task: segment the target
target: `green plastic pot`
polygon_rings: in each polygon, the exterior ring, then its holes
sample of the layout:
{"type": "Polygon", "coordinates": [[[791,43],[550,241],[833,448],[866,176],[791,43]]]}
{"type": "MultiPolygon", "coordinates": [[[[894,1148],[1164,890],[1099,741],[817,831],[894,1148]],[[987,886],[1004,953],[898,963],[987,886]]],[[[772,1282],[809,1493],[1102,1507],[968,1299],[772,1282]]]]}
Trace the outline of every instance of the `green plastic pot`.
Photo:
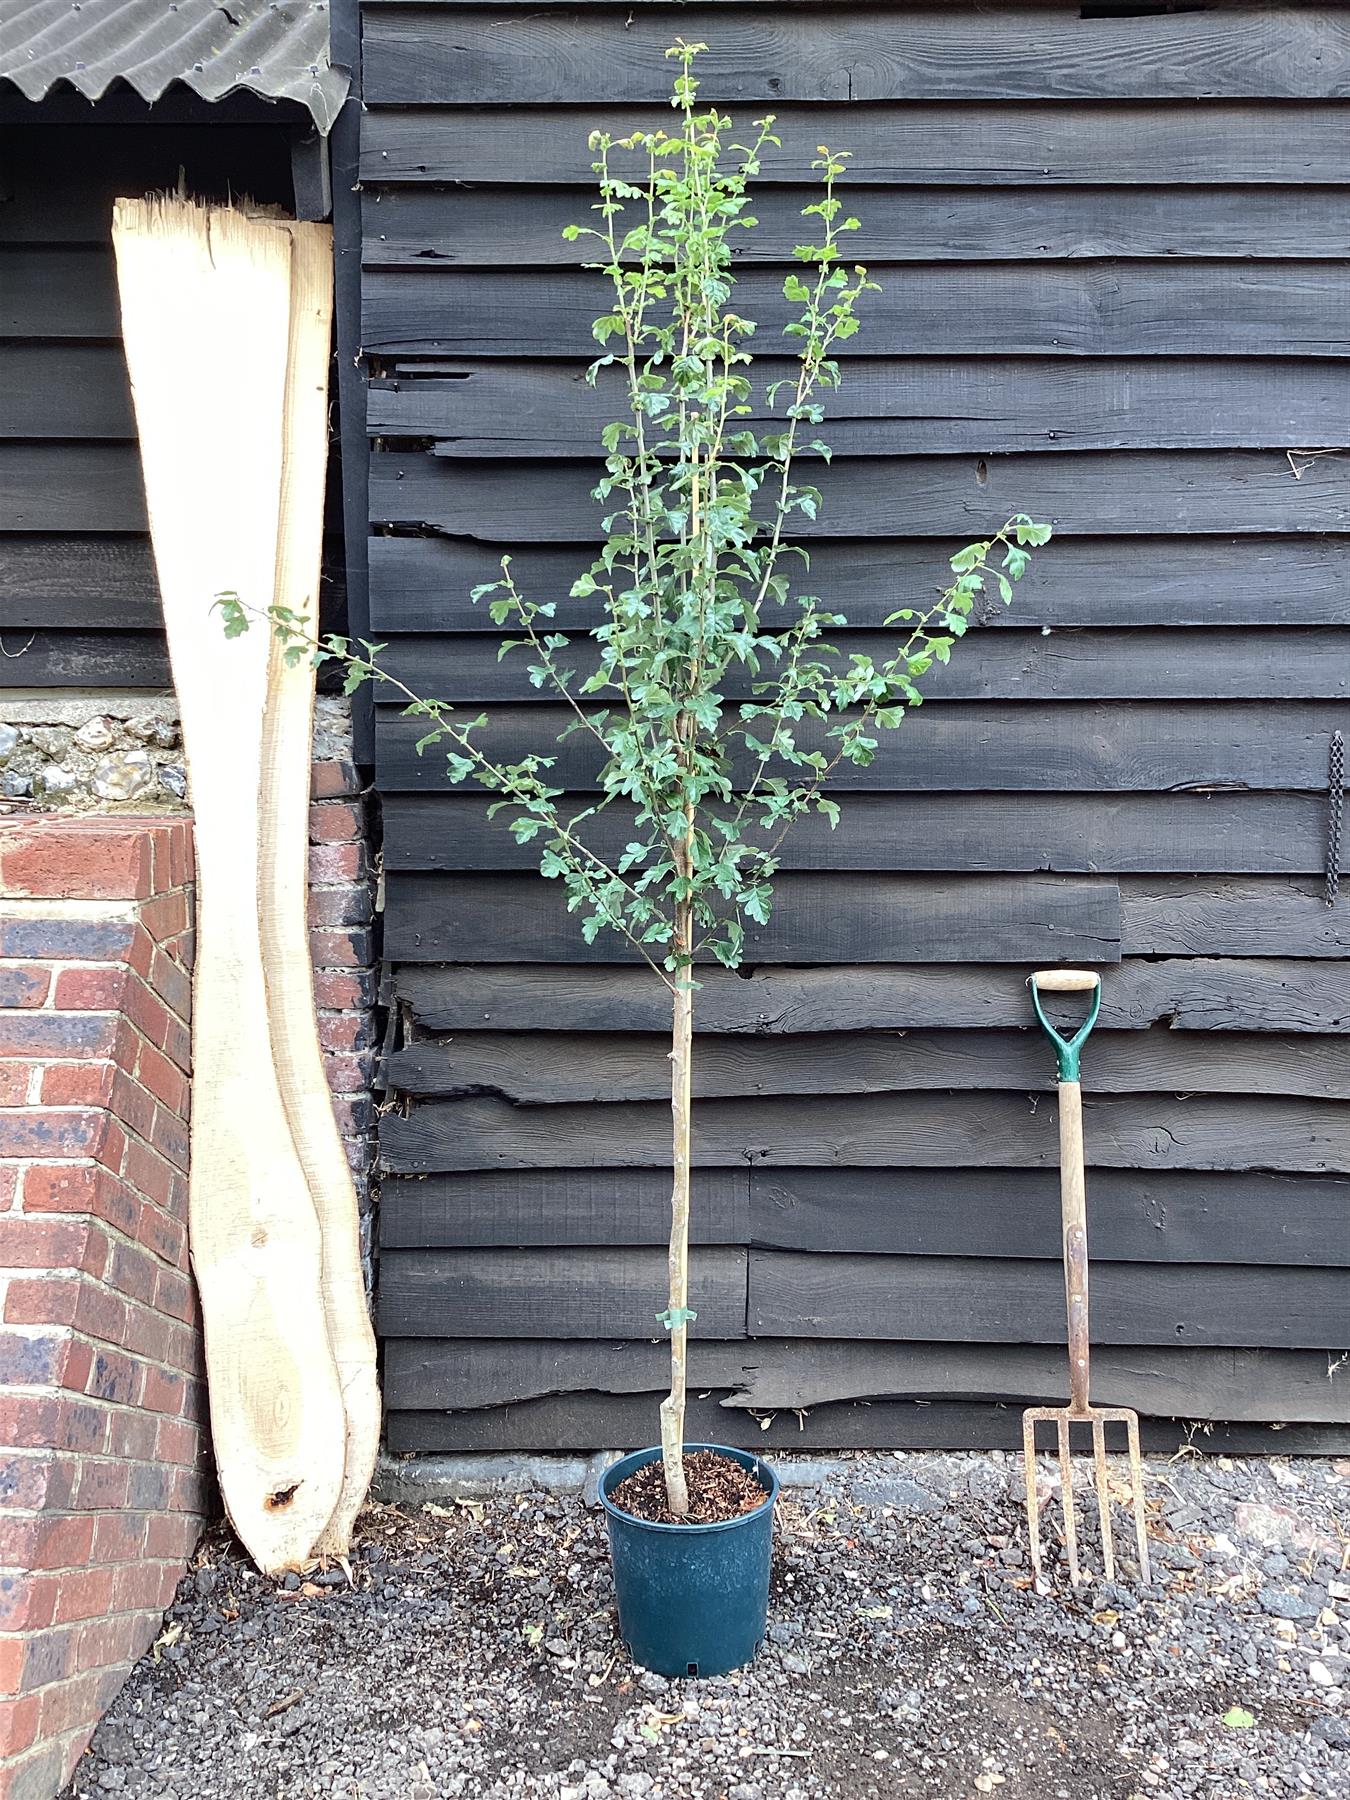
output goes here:
{"type": "Polygon", "coordinates": [[[709,1449],[751,1471],[765,1486],[764,1505],[734,1519],[705,1524],[663,1524],[638,1519],[613,1504],[612,1493],[629,1476],[662,1456],[659,1446],[634,1452],[612,1465],[601,1479],[599,1496],[607,1517],[621,1636],[637,1663],[667,1677],[713,1676],[750,1663],[766,1631],[774,1504],[780,1483],[770,1467],[752,1453],[720,1444],[686,1444],[686,1453],[709,1449]]]}

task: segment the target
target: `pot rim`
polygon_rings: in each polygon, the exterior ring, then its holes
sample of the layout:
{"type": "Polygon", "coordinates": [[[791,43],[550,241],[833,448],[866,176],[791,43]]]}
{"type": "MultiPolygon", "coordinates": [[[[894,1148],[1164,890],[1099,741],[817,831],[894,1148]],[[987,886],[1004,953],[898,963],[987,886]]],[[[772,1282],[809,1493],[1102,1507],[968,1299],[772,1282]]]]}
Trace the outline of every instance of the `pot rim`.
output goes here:
{"type": "Polygon", "coordinates": [[[598,1497],[607,1515],[631,1528],[686,1537],[731,1530],[758,1520],[767,1508],[772,1508],[780,1490],[779,1480],[771,1464],[755,1453],[719,1443],[703,1442],[685,1442],[685,1453],[708,1449],[728,1456],[766,1483],[765,1500],[751,1511],[729,1519],[679,1524],[646,1520],[628,1512],[613,1502],[609,1492],[615,1472],[628,1463],[621,1480],[662,1457],[660,1444],[627,1453],[604,1471],[598,1485],[598,1497]]]}

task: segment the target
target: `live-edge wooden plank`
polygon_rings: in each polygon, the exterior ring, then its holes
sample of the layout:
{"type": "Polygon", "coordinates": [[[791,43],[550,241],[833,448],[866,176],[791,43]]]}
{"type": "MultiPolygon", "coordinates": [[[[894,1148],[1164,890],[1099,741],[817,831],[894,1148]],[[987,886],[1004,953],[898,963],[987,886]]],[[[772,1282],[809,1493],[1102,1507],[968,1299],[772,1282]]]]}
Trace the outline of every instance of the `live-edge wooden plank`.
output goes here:
{"type": "MultiPolygon", "coordinates": [[[[378,1311],[384,1336],[440,1336],[452,1329],[459,1336],[516,1336],[649,1338],[660,1334],[658,1317],[665,1295],[665,1254],[649,1248],[591,1249],[584,1251],[485,1250],[452,1252],[387,1252],[382,1260],[378,1311]]],[[[745,1335],[747,1252],[736,1247],[703,1248],[698,1254],[699,1317],[693,1330],[697,1336],[727,1339],[745,1335]]]]}
{"type": "MultiPolygon", "coordinates": [[[[834,871],[821,873],[779,872],[776,905],[767,925],[746,924],[749,965],[1003,961],[1079,955],[1113,963],[1121,956],[1343,958],[1350,954],[1350,907],[1326,907],[1324,877],[1137,876],[1086,884],[1065,876],[934,877],[834,871]]],[[[398,960],[415,963],[636,964],[637,954],[611,933],[585,944],[553,887],[532,874],[393,875],[386,879],[386,947],[398,960]]]]}
{"type": "Polygon", "coordinates": [[[25,344],[0,344],[0,437],[40,439],[129,439],[135,437],[125,362],[119,345],[25,344]]]}
{"type": "MultiPolygon", "coordinates": [[[[848,12],[830,8],[681,7],[678,22],[685,39],[710,45],[698,67],[702,101],[775,105],[782,101],[1195,99],[1208,96],[1319,100],[1345,97],[1350,28],[1335,12],[1272,4],[1257,12],[1221,6],[1194,13],[1080,18],[1076,10],[1043,4],[1000,9],[996,32],[984,10],[973,7],[848,12]]],[[[658,9],[635,8],[620,32],[608,7],[513,16],[499,7],[378,5],[366,14],[363,50],[365,94],[371,104],[449,104],[659,101],[668,96],[670,20],[658,9]]]]}
{"type": "MultiPolygon", "coordinates": [[[[695,1176],[691,1228],[695,1244],[741,1243],[806,1251],[1053,1259],[1060,1241],[1058,1177],[1055,1169],[747,1168],[700,1170],[695,1176]]],[[[1094,1168],[1090,1186],[1093,1255],[1121,1262],[1236,1263],[1331,1267],[1350,1266],[1350,1181],[1341,1176],[1181,1170],[1150,1171],[1094,1168]]],[[[670,1176],[664,1169],[573,1169],[463,1172],[383,1179],[379,1238],[383,1249],[665,1244],[669,1235],[670,1176]]]]}
{"type": "MultiPolygon", "coordinates": [[[[883,186],[887,172],[866,167],[882,151],[859,111],[842,117],[835,141],[857,145],[845,195],[862,226],[849,237],[848,254],[872,265],[884,263],[1164,257],[1181,260],[1232,256],[1272,261],[1350,256],[1350,210],[1342,187],[1180,185],[1172,167],[1165,186],[1036,186],[1010,164],[980,187],[923,185],[924,171],[908,172],[905,187],[883,186]]],[[[594,240],[565,240],[567,225],[588,222],[588,195],[562,185],[588,130],[575,124],[576,140],[561,141],[556,114],[478,115],[484,140],[506,119],[518,140],[551,135],[551,161],[530,163],[518,146],[514,161],[525,175],[546,171],[550,186],[504,194],[496,187],[466,185],[488,180],[479,166],[454,188],[429,187],[416,170],[437,166],[437,144],[462,127],[453,112],[370,114],[363,199],[363,257],[367,267],[576,268],[595,260],[594,240]],[[415,144],[404,143],[403,131],[421,125],[415,144]],[[410,178],[417,186],[387,185],[410,178]]],[[[803,235],[802,209],[816,199],[815,187],[770,185],[784,180],[777,166],[795,147],[786,142],[756,183],[756,228],[734,246],[738,266],[789,260],[803,235]]],[[[906,134],[921,155],[924,142],[914,133],[912,109],[895,109],[885,123],[886,141],[906,134]]],[[[1209,180],[1233,180],[1227,158],[1239,148],[1237,132],[1216,153],[1209,180]]],[[[1291,126],[1310,109],[1301,107],[1281,115],[1291,126]]],[[[504,165],[491,174],[496,183],[515,178],[504,165]]],[[[1134,115],[1136,132],[1147,132],[1146,120],[1134,115]]],[[[1327,173],[1340,182],[1346,173],[1338,166],[1327,173]]],[[[813,120],[808,128],[814,135],[827,126],[813,120]]],[[[1102,119],[1097,129],[1106,137],[1111,121],[1102,119]]]]}
{"type": "MultiPolygon", "coordinates": [[[[706,1100],[696,1103],[693,1157],[696,1167],[786,1166],[871,1167],[1056,1167],[1055,1101],[1043,1094],[925,1092],[832,1096],[830,1106],[812,1110],[789,1098],[706,1100]]],[[[1350,1116],[1337,1101],[1275,1098],[1153,1095],[1103,1096],[1090,1092],[1084,1102],[1087,1155],[1090,1166],[1137,1169],[1266,1170],[1317,1173],[1350,1172],[1350,1116]]],[[[494,1097],[425,1101],[382,1117],[380,1139],[381,1162],[394,1173],[581,1167],[666,1166],[670,1153],[669,1103],[622,1101],[605,1104],[513,1105],[494,1097]]]]}
{"type": "MultiPolygon", "coordinates": [[[[1009,628],[998,632],[972,631],[946,667],[935,663],[922,678],[921,691],[928,700],[991,701],[1126,700],[1262,700],[1275,689],[1288,699],[1340,700],[1350,696],[1350,632],[1335,628],[1248,629],[1028,631],[1009,628]]],[[[518,651],[501,658],[496,636],[449,638],[421,634],[388,640],[380,665],[419,694],[453,702],[542,704],[552,696],[531,686],[528,658],[518,651]]],[[[839,632],[831,635],[838,651],[868,653],[879,660],[893,655],[898,643],[893,632],[839,632]]],[[[583,676],[598,664],[598,646],[580,634],[572,640],[567,663],[583,676]]],[[[750,699],[754,678],[730,673],[723,690],[734,699],[750,699]]],[[[611,694],[594,704],[613,703],[611,694]]]]}
{"type": "MultiPolygon", "coordinates": [[[[845,366],[845,388],[829,405],[828,442],[839,456],[1271,448],[1341,448],[1350,384],[1350,364],[1306,357],[1058,359],[954,356],[918,359],[907,318],[893,343],[884,320],[871,320],[849,347],[859,353],[845,366]]],[[[575,458],[593,455],[605,422],[626,410],[612,386],[572,396],[570,371],[539,363],[485,366],[479,361],[453,377],[403,366],[370,387],[367,424],[373,438],[434,438],[433,454],[440,459],[575,458]]],[[[447,295],[445,314],[464,330],[464,357],[516,356],[520,332],[489,312],[488,335],[470,342],[473,319],[447,295]]],[[[787,366],[770,362],[759,369],[766,384],[787,366]]],[[[544,310],[541,342],[555,328],[544,310]]],[[[770,421],[759,406],[753,416],[763,429],[770,421]]]]}
{"type": "Polygon", "coordinates": [[[45,245],[6,248],[0,254],[0,295],[0,336],[13,339],[114,339],[121,336],[111,249],[45,245]]]}
{"type": "MultiPolygon", "coordinates": [[[[958,803],[946,794],[853,794],[837,830],[822,816],[803,816],[777,853],[783,869],[1032,873],[1047,870],[1081,874],[1170,873],[1320,873],[1326,866],[1326,803],[1322,795],[1207,793],[962,795],[958,803]]],[[[487,803],[469,795],[389,795],[384,808],[386,869],[476,871],[538,868],[538,846],[520,843],[487,813],[487,803]]],[[[635,834],[635,808],[618,803],[576,827],[579,839],[600,856],[616,861],[635,834]]],[[[558,804],[562,818],[583,809],[581,798],[558,804]]],[[[1350,871],[1350,843],[1342,844],[1341,867],[1350,871]]],[[[1350,656],[1344,675],[1350,687],[1350,656]]]]}
{"type": "MultiPolygon", "coordinates": [[[[751,1251],[749,1325],[751,1336],[952,1340],[960,1342],[1061,1343],[1064,1335],[1063,1274],[1059,1261],[1019,1264],[1015,1282],[998,1260],[811,1255],[776,1251],[751,1251]]],[[[1238,1266],[1204,1269],[1192,1265],[1126,1264],[1094,1260],[1092,1270],[1093,1341],[1105,1344],[1177,1344],[1300,1349],[1336,1345],[1344,1335],[1350,1271],[1238,1266]]]]}
{"type": "MultiPolygon", "coordinates": [[[[600,1171],[577,1168],[547,1172],[513,1171],[384,1178],[378,1231],[382,1248],[607,1245],[659,1245],[669,1243],[671,1180],[669,1171],[634,1169],[600,1171]]],[[[691,1236],[695,1244],[746,1244],[750,1236],[750,1170],[698,1170],[693,1177],[691,1236]]]]}
{"type": "MultiPolygon", "coordinates": [[[[1051,557],[1037,559],[1019,587],[1011,610],[992,603],[980,612],[984,627],[1147,626],[1282,626],[1350,624],[1350,537],[1308,536],[1058,538],[1051,557]]],[[[437,536],[388,536],[371,538],[372,624],[378,632],[480,632],[488,621],[482,605],[470,601],[471,589],[500,577],[501,547],[437,536]]],[[[809,579],[794,577],[794,590],[814,592],[828,609],[842,612],[856,627],[878,627],[896,608],[930,602],[948,573],[943,548],[924,540],[876,539],[814,545],[809,579]]],[[[531,599],[556,604],[569,629],[601,623],[601,603],[568,598],[570,587],[600,546],[512,547],[513,573],[531,599]]]]}
{"type": "MultiPolygon", "coordinates": [[[[782,145],[763,161],[760,188],[813,181],[810,165],[819,141],[852,149],[849,183],[988,187],[1141,186],[1157,190],[1162,170],[1169,186],[1220,182],[1244,185],[1345,182],[1342,107],[1304,97],[1297,106],[1211,99],[1199,107],[1190,95],[1173,104],[1135,106],[1109,95],[1083,105],[1065,101],[1000,103],[981,95],[959,106],[905,97],[899,105],[860,98],[841,105],[773,103],[782,145]]],[[[543,107],[450,105],[386,108],[368,95],[360,170],[363,182],[535,184],[544,169],[550,182],[591,189],[595,182],[588,136],[596,128],[620,139],[667,123],[661,104],[616,106],[609,94],[594,102],[543,107]]],[[[750,124],[760,109],[751,104],[730,107],[740,129],[750,124]]],[[[1018,228],[1005,213],[999,238],[1018,228]]],[[[1129,197],[1119,199],[1128,218],[1129,197]]]]}
{"type": "Polygon", "coordinates": [[[1203,878],[1139,878],[1122,881],[1122,953],[1133,956],[1344,957],[1350,953],[1350,909],[1326,905],[1324,881],[1214,880],[1203,878]]]}
{"type": "MultiPolygon", "coordinates": [[[[936,700],[909,715],[902,733],[883,735],[873,761],[864,767],[842,764],[832,778],[832,791],[1168,792],[1190,787],[1317,791],[1325,786],[1331,735],[1348,719],[1344,702],[1062,702],[1040,709],[1020,705],[936,700]]],[[[587,735],[562,736],[573,715],[562,706],[532,707],[496,706],[474,739],[482,753],[510,762],[545,745],[555,759],[549,780],[569,792],[596,791],[603,753],[587,735]]],[[[425,737],[426,722],[385,707],[377,718],[377,765],[382,792],[449,792],[443,751],[434,745],[419,755],[415,746],[425,737]]],[[[795,732],[799,746],[815,748],[824,738],[809,720],[795,732]]]]}
{"type": "MultiPolygon", "coordinates": [[[[864,356],[907,354],[913,356],[1343,356],[1347,350],[1336,307],[1346,279],[1343,264],[1334,260],[1212,263],[1135,259],[1070,261],[892,264],[876,268],[880,290],[858,306],[862,327],[855,346],[864,356]]],[[[592,323],[610,302],[606,277],[573,271],[491,273],[451,269],[432,260],[420,267],[367,270],[363,286],[363,337],[367,352],[535,357],[593,355],[592,323]]],[[[581,427],[613,418],[617,382],[606,376],[589,397],[565,368],[542,363],[528,373],[537,391],[535,417],[568,426],[568,396],[581,427]]],[[[456,435],[489,437],[495,433],[472,429],[473,414],[501,413],[500,434],[525,439],[529,421],[515,373],[492,366],[462,397],[456,435]]],[[[735,300],[763,331],[767,353],[783,348],[781,332],[795,314],[782,295],[782,272],[751,268],[736,279],[735,300]]],[[[925,405],[922,388],[941,394],[941,379],[923,383],[916,404],[925,405]]]]}
{"type": "MultiPolygon", "coordinates": [[[[952,1031],[820,1034],[752,1041],[733,1035],[707,1037],[693,1062],[694,1094],[699,1099],[787,1095],[824,1096],[928,1090],[1051,1090],[1055,1084],[1055,1057],[1038,1029],[1018,1031],[952,1031]]],[[[485,1093],[528,1104],[657,1100],[670,1094],[669,1038],[658,1034],[523,1034],[466,1031],[407,1043],[386,1065],[390,1088],[423,1098],[463,1098],[485,1093]]],[[[1180,1033],[1161,1028],[1148,1032],[1098,1032],[1093,1037],[1091,1081],[1095,1093],[1263,1094],[1350,1100],[1350,1037],[1180,1033]]]]}
{"type": "Polygon", "coordinates": [[[20,537],[0,534],[0,626],[136,629],[158,628],[162,618],[157,580],[147,540],[129,537],[20,537]]]}
{"type": "MultiPolygon", "coordinates": [[[[799,520],[793,530],[798,538],[932,536],[961,541],[988,532],[1019,510],[1049,521],[1063,537],[1346,532],[1350,527],[1350,463],[1335,455],[1309,461],[1298,476],[1282,451],[1091,452],[1072,458],[1046,453],[981,457],[839,458],[815,478],[823,496],[817,521],[799,520]]],[[[384,451],[371,456],[370,517],[375,524],[412,525],[497,543],[590,543],[596,541],[602,509],[591,497],[598,472],[590,466],[523,463],[500,469],[487,462],[451,466],[421,452],[384,451]]]]}
{"type": "MultiPolygon", "coordinates": [[[[750,1171],[750,1243],[765,1248],[903,1255],[980,1255],[1053,1259],[1060,1249],[1061,1231],[1058,1170],[755,1169],[750,1171]]],[[[1093,1257],[1109,1261],[1350,1267],[1350,1181],[1343,1177],[1242,1170],[1234,1172],[1093,1168],[1090,1183],[1090,1240],[1093,1257]]],[[[1095,1038],[1087,1075],[1092,1091],[1099,1092],[1100,1061],[1095,1038]]]]}
{"type": "MultiPolygon", "coordinates": [[[[853,1399],[995,1400],[1014,1405],[1057,1402],[1063,1398],[1064,1366],[1060,1349],[1029,1345],[976,1346],[814,1339],[692,1344],[689,1359],[691,1387],[700,1392],[724,1389],[723,1409],[762,1412],[807,1408],[853,1399]]],[[[508,1406],[557,1394],[645,1395],[659,1393],[669,1364],[663,1344],[578,1340],[392,1339],[385,1350],[386,1400],[392,1411],[466,1410],[508,1406]]],[[[1099,1404],[1131,1406],[1142,1412],[1198,1419],[1346,1422],[1346,1397],[1323,1352],[1100,1345],[1092,1357],[1093,1386],[1099,1404]]]]}
{"type": "MultiPolygon", "coordinates": [[[[882,965],[809,968],[751,967],[738,975],[712,968],[701,975],[698,1005],[700,1030],[751,1034],[933,1028],[1021,1027],[1029,1022],[1024,964],[882,965]]],[[[1342,959],[1160,957],[1155,960],[1130,959],[1104,972],[1102,1029],[1142,1029],[1162,1021],[1179,1030],[1338,1033],[1350,1032],[1350,963],[1342,959]]],[[[399,967],[395,990],[425,1028],[436,1030],[663,1031],[669,1026],[668,996],[646,969],[463,965],[451,968],[399,967]]]]}
{"type": "MultiPolygon", "coordinates": [[[[882,322],[861,328],[826,408],[826,438],[836,457],[1130,450],[1342,448],[1335,414],[1346,388],[1346,370],[1312,356],[1264,356],[1265,338],[1253,338],[1246,355],[1125,356],[1126,345],[1055,357],[1054,325],[1034,328],[1026,356],[1007,355],[1015,347],[960,340],[936,366],[905,315],[904,337],[892,343],[882,322]]],[[[584,342],[604,295],[582,310],[567,363],[520,345],[520,330],[491,312],[496,336],[490,349],[450,349],[430,337],[406,348],[384,347],[393,369],[369,395],[367,426],[374,436],[432,440],[440,461],[510,457],[573,459],[598,455],[604,425],[626,414],[626,394],[611,368],[588,381],[584,342]]],[[[794,371],[780,341],[767,336],[755,373],[748,418],[762,428],[775,427],[766,392],[794,371]]],[[[458,316],[454,295],[438,295],[426,274],[402,277],[441,332],[458,316]]],[[[990,305],[1001,321],[1013,318],[998,302],[1004,285],[989,277],[990,305]]],[[[545,305],[543,342],[563,351],[545,305]]]]}
{"type": "Polygon", "coordinates": [[[97,631],[28,629],[19,624],[6,632],[3,644],[6,685],[33,688],[170,688],[171,680],[162,631],[122,630],[97,631]]]}
{"type": "MultiPolygon", "coordinates": [[[[1038,875],[1004,878],[965,873],[956,878],[877,876],[842,892],[838,876],[807,877],[789,873],[779,877],[780,906],[767,926],[749,927],[749,958],[777,962],[804,954],[808,959],[933,962],[978,958],[1010,961],[1078,959],[1113,962],[1119,957],[1119,903],[1115,882],[1038,875]]],[[[556,889],[534,876],[433,876],[390,873],[386,878],[386,951],[393,959],[416,962],[518,958],[520,962],[630,959],[623,939],[585,946],[556,889]],[[483,930],[482,901],[500,901],[491,932],[483,930]],[[522,906],[514,903],[523,883],[533,883],[534,891],[522,906]]]]}
{"type": "MultiPolygon", "coordinates": [[[[712,1394],[691,1399],[687,1428],[689,1439],[736,1444],[766,1455],[858,1447],[873,1449],[1000,1449],[1021,1454],[1021,1410],[1006,1405],[953,1402],[873,1401],[751,1414],[726,1408],[712,1394]]],[[[657,1394],[628,1397],[583,1393],[467,1412],[390,1411],[387,1422],[388,1447],[397,1454],[536,1450],[545,1452],[644,1447],[652,1442],[657,1394]]],[[[1184,1412],[1178,1418],[1142,1418],[1141,1439],[1147,1455],[1170,1455],[1183,1448],[1195,1453],[1238,1456],[1343,1455],[1350,1451],[1350,1427],[1343,1423],[1290,1425],[1283,1413],[1270,1427],[1255,1423],[1220,1423],[1200,1429],[1198,1420],[1184,1412]]]]}
{"type": "Polygon", "coordinates": [[[8,531],[70,533],[143,533],[148,529],[138,453],[135,443],[98,443],[54,444],[0,442],[0,514],[8,531]]]}

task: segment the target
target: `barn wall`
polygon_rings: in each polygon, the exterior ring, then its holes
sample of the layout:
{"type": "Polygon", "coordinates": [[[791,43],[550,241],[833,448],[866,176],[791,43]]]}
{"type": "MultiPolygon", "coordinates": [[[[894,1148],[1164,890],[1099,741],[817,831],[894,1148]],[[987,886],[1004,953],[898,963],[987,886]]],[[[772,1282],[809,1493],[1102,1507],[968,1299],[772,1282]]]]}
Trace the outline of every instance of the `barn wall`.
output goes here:
{"type": "Polygon", "coordinates": [[[53,101],[36,106],[0,96],[0,627],[6,654],[0,688],[45,691],[65,689],[167,689],[169,684],[120,328],[110,232],[113,199],[185,184],[188,192],[209,199],[239,194],[291,208],[291,108],[168,103],[161,109],[53,101]]]}
{"type": "MultiPolygon", "coordinates": [[[[1350,913],[1325,905],[1330,735],[1350,724],[1350,485],[1342,447],[1350,408],[1345,299],[1350,219],[1341,59],[1350,22],[1300,6],[1219,7],[1138,17],[1060,6],[415,6],[367,0],[364,15],[364,334],[369,386],[372,628],[399,674],[451,700],[492,703],[495,743],[537,746],[563,722],[497,648],[466,596],[509,549],[530,592],[557,599],[597,541],[594,447],[609,405],[580,379],[603,290],[559,234],[591,204],[587,131],[659,122],[674,36],[707,41],[702,93],[747,119],[772,107],[785,144],[768,166],[738,296],[770,334],[816,144],[849,149],[858,250],[880,282],[833,412],[813,575],[870,647],[886,613],[932,591],[951,548],[1023,508],[1057,528],[1010,614],[986,621],[872,769],[850,774],[839,833],[803,828],[743,974],[708,976],[697,1070],[695,1433],[783,1446],[1013,1441],[1016,1402],[1063,1395],[1053,1060],[1028,1028],[1027,967],[1066,958],[1102,966],[1107,1000],[1085,1067],[1099,1398],[1138,1404],[1158,1442],[1213,1420],[1212,1444],[1349,1443],[1346,1372],[1330,1375],[1350,1319],[1350,913]]],[[[661,991],[606,944],[587,951],[528,857],[414,753],[416,726],[385,710],[378,721],[388,951],[406,1036],[390,1072],[403,1101],[384,1115],[381,1306],[393,1449],[568,1448],[651,1441],[659,1384],[668,1114],[661,991]]],[[[568,748],[565,779],[585,791],[586,757],[568,748]]]]}

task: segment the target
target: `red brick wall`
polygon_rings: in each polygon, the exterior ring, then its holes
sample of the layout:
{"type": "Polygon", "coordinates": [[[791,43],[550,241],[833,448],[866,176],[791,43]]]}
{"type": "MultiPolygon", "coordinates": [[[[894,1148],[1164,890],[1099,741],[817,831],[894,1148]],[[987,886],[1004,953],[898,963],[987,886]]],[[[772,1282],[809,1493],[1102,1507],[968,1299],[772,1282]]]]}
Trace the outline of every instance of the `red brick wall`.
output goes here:
{"type": "MultiPolygon", "coordinates": [[[[102,1711],[153,1638],[199,1534],[209,1500],[200,1339],[186,1245],[186,1190],[192,936],[191,819],[42,814],[0,825],[0,1800],[49,1800],[67,1776],[102,1711]]],[[[320,1037],[336,1114],[357,1184],[368,1262],[375,1050],[373,884],[361,783],[351,761],[330,748],[312,767],[310,926],[320,1037]]]]}
{"type": "Polygon", "coordinates": [[[374,1151],[376,1035],[376,959],[373,922],[374,878],[369,850],[369,799],[363,793],[358,772],[348,759],[335,757],[314,762],[310,834],[310,933],[319,1034],[335,1113],[356,1184],[361,1218],[362,1252],[371,1291],[372,1192],[371,1183],[374,1151]]]}
{"type": "Polygon", "coordinates": [[[55,1793],[135,1657],[151,1643],[201,1528],[208,1497],[201,1350],[185,1234],[193,852],[189,820],[48,817],[0,825],[0,1370],[0,1797],[26,1799],[55,1793]]]}

